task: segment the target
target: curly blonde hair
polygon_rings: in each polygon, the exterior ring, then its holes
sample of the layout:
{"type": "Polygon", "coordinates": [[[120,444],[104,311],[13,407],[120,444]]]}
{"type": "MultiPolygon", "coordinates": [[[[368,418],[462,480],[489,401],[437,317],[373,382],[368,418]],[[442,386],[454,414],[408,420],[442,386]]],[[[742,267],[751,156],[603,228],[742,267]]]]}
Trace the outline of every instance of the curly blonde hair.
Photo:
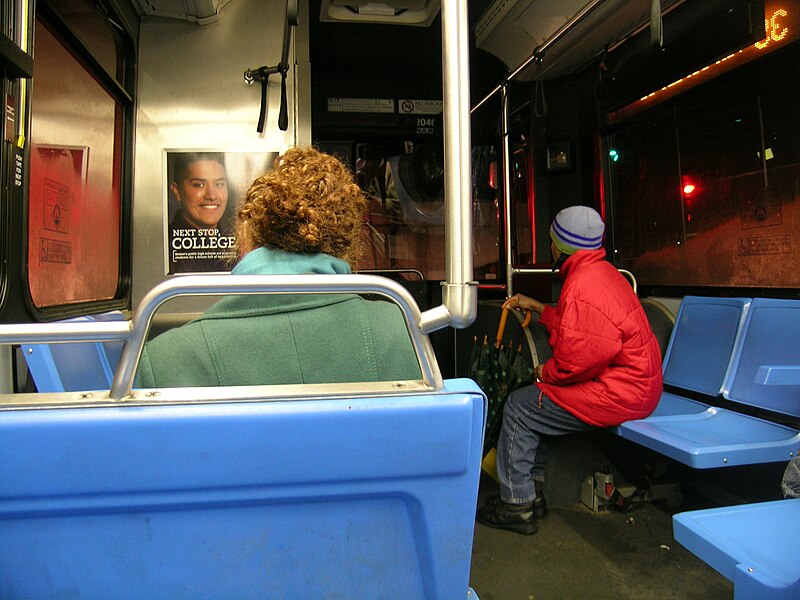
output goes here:
{"type": "Polygon", "coordinates": [[[347,167],[336,158],[309,147],[289,149],[276,160],[273,170],[257,178],[248,189],[243,203],[237,214],[237,243],[242,253],[264,246],[275,249],[302,254],[325,253],[342,259],[354,266],[361,254],[360,231],[367,204],[366,198],[347,167]]]}

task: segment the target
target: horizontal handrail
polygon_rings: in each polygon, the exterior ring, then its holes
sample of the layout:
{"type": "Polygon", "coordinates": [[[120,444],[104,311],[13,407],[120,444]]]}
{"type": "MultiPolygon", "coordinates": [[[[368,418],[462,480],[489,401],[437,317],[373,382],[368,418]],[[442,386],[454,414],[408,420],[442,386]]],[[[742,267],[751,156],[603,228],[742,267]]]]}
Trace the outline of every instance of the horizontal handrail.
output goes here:
{"type": "Polygon", "coordinates": [[[430,340],[421,328],[422,316],[418,306],[409,292],[398,283],[384,277],[369,275],[190,275],[168,280],[153,288],[141,301],[135,311],[131,321],[7,324],[0,325],[0,344],[92,342],[126,341],[109,394],[110,399],[119,400],[130,396],[136,371],[155,312],[166,302],[177,297],[194,295],[211,296],[237,294],[247,295],[293,293],[356,293],[381,295],[395,302],[403,314],[421,371],[423,383],[432,391],[443,388],[443,381],[430,340]]]}
{"type": "Polygon", "coordinates": [[[0,345],[15,344],[48,343],[126,341],[131,337],[132,325],[130,321],[97,322],[86,321],[82,322],[73,322],[13,324],[0,324],[0,345]]]}
{"type": "MultiPolygon", "coordinates": [[[[512,267],[511,272],[514,274],[549,274],[558,273],[558,270],[554,271],[550,268],[518,268],[512,267]]],[[[638,283],[633,273],[626,269],[618,268],[619,273],[629,280],[630,283],[634,292],[638,295],[638,283]]]]}

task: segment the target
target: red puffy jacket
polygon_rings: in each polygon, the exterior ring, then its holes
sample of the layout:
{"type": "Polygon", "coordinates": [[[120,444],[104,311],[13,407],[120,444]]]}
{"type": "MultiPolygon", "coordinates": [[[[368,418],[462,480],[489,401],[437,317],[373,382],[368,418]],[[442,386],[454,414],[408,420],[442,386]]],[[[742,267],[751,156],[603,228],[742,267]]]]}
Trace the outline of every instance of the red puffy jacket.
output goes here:
{"type": "Polygon", "coordinates": [[[630,285],[614,266],[604,260],[605,250],[578,251],[566,260],[560,271],[565,281],[556,307],[546,306],[539,321],[547,328],[554,356],[544,364],[539,388],[558,405],[589,424],[603,427],[617,425],[625,421],[646,417],[654,410],[662,390],[661,356],[659,347],[640,302],[630,285]]]}

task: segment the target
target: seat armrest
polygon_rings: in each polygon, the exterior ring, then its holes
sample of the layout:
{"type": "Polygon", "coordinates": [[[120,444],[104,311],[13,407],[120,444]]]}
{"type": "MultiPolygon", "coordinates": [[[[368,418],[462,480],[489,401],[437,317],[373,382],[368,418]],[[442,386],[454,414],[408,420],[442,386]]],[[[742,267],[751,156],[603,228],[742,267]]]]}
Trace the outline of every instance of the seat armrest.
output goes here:
{"type": "Polygon", "coordinates": [[[763,365],[758,368],[755,378],[755,383],[763,385],[796,385],[800,384],[800,366],[790,365],[763,365]]]}

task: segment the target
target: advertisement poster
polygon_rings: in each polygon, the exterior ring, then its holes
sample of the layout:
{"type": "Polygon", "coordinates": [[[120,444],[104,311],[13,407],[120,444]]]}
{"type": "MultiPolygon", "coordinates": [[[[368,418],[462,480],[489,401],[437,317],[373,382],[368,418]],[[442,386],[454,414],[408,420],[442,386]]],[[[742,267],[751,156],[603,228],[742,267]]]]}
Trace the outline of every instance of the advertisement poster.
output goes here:
{"type": "Polygon", "coordinates": [[[237,208],[253,180],[271,168],[279,152],[235,152],[215,150],[168,150],[164,149],[165,177],[165,210],[166,274],[222,272],[231,270],[237,258],[235,231],[235,220],[237,208]]]}

